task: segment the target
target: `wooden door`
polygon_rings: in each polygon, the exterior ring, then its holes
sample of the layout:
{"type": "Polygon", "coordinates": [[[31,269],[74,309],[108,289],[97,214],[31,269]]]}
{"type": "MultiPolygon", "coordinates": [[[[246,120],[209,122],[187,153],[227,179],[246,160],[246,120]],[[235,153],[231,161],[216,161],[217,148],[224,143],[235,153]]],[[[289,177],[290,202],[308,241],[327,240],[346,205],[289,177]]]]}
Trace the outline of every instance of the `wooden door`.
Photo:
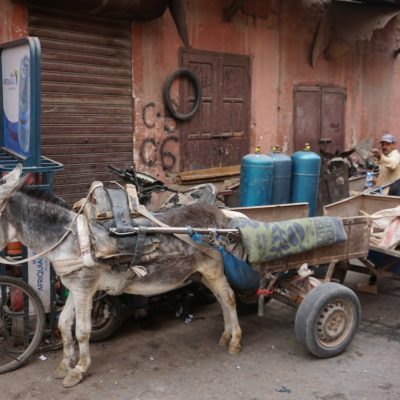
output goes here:
{"type": "Polygon", "coordinates": [[[328,140],[330,141],[325,150],[332,153],[339,151],[344,151],[344,118],[346,94],[343,88],[312,86],[296,86],[294,90],[294,105],[293,142],[294,152],[304,148],[305,143],[309,143],[312,150],[318,152],[320,148],[320,142],[328,140]]]}
{"type": "MultiPolygon", "coordinates": [[[[194,72],[199,79],[202,90],[202,99],[199,111],[190,121],[180,124],[181,140],[181,169],[185,171],[215,167],[222,167],[240,164],[241,158],[248,153],[249,145],[250,91],[250,71],[249,58],[244,56],[194,51],[182,51],[182,66],[194,72]]],[[[194,91],[189,82],[184,81],[182,87],[185,111],[191,109],[194,101],[194,91]]]]}

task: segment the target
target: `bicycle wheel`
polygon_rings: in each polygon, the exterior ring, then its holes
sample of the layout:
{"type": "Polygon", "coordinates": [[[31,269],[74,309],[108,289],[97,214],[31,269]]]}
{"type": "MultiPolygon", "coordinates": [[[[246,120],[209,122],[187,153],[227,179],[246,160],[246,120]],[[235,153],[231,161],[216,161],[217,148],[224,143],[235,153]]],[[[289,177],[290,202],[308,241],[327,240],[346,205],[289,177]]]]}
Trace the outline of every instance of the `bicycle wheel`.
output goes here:
{"type": "Polygon", "coordinates": [[[20,279],[6,276],[0,276],[0,373],[8,372],[22,366],[37,349],[39,347],[45,327],[45,311],[41,300],[32,287],[20,279]]]}

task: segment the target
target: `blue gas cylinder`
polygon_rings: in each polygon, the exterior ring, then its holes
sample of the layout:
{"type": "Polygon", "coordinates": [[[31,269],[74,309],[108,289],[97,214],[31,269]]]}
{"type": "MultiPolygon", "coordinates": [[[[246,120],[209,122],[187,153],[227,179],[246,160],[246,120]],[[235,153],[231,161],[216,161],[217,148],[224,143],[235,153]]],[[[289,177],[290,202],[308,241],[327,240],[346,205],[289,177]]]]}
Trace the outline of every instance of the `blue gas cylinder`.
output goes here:
{"type": "Polygon", "coordinates": [[[256,147],[256,154],[249,154],[243,157],[241,162],[240,189],[240,206],[254,206],[271,204],[272,190],[273,161],[271,157],[260,153],[259,147],[256,147]]]}
{"type": "Polygon", "coordinates": [[[271,151],[268,155],[272,158],[273,162],[273,172],[272,195],[271,204],[285,204],[290,202],[291,177],[292,171],[292,162],[291,157],[286,154],[282,153],[279,146],[273,146],[271,151]]]}
{"type": "Polygon", "coordinates": [[[291,193],[291,203],[304,202],[309,202],[309,216],[315,216],[317,208],[318,185],[320,172],[321,160],[319,155],[311,151],[310,152],[310,147],[307,143],[305,149],[302,151],[295,152],[292,156],[292,170],[291,193]]]}

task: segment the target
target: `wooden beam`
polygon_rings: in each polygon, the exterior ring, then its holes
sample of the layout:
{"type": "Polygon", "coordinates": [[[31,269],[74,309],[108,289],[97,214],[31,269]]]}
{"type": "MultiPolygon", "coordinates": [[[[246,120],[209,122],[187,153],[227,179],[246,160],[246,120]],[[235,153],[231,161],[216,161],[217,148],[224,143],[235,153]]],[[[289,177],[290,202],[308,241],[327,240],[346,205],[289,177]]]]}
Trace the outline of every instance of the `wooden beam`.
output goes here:
{"type": "Polygon", "coordinates": [[[211,181],[222,180],[234,176],[240,175],[240,165],[235,165],[237,166],[220,167],[190,171],[178,173],[175,179],[176,183],[181,184],[197,182],[202,181],[211,181]]]}

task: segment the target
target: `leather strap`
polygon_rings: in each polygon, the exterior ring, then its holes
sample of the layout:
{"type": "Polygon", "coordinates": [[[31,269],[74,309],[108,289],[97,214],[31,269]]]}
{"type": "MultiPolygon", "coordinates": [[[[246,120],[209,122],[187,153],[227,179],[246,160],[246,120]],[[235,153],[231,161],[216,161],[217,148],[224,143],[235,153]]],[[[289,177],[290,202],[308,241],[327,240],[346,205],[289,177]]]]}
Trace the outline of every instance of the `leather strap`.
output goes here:
{"type": "MultiPolygon", "coordinates": [[[[221,254],[216,250],[203,244],[197,243],[192,240],[189,235],[183,234],[174,234],[177,238],[188,244],[212,258],[218,261],[222,261],[221,254]]],[[[137,211],[144,216],[149,219],[153,222],[160,226],[169,227],[169,225],[165,224],[157,219],[154,215],[147,211],[147,209],[142,205],[137,206],[137,211]]]]}

